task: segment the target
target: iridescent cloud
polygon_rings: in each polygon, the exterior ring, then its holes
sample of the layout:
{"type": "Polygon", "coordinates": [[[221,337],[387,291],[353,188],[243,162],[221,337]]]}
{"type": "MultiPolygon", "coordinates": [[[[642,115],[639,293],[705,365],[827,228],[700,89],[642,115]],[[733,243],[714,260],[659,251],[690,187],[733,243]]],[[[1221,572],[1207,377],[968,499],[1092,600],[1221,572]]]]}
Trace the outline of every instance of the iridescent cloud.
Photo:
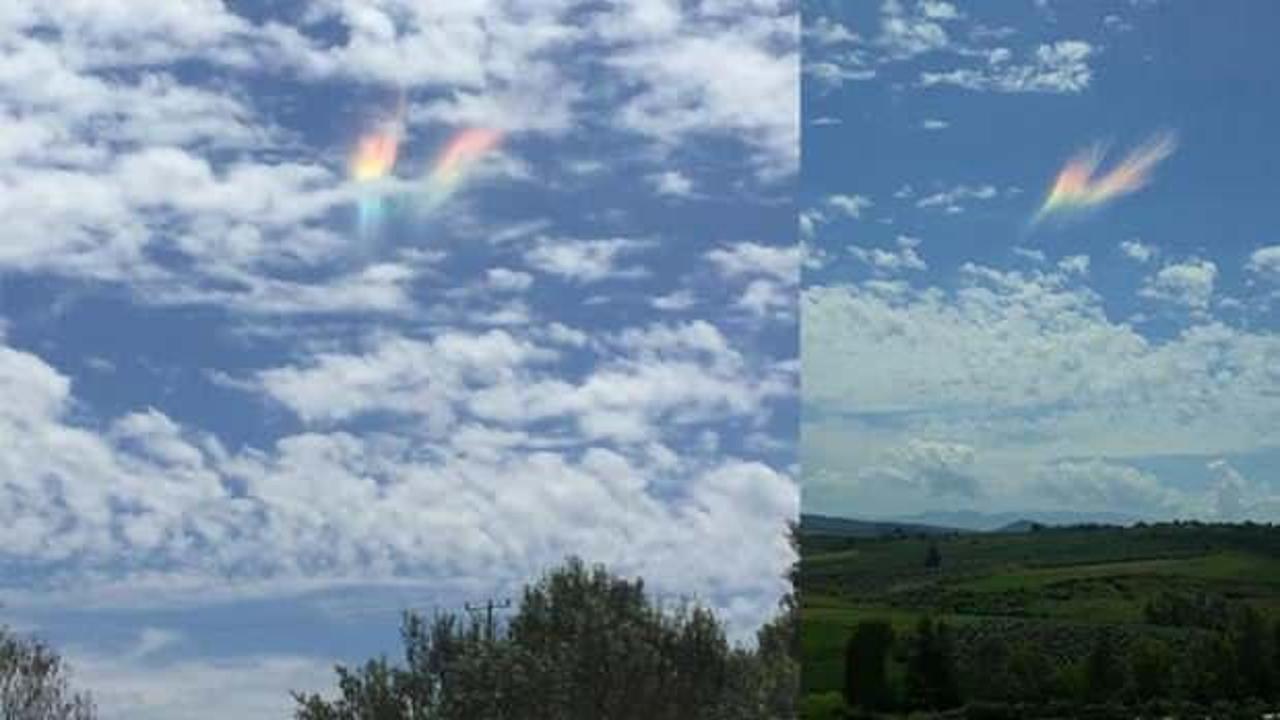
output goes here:
{"type": "Polygon", "coordinates": [[[1099,177],[1094,177],[1104,153],[1103,146],[1096,144],[1072,158],[1060,172],[1050,192],[1032,221],[1037,222],[1051,215],[1060,215],[1097,208],[1113,200],[1140,190],[1150,183],[1153,168],[1176,150],[1176,136],[1171,132],[1163,132],[1155,135],[1133,150],[1108,172],[1099,177]]]}
{"type": "Polygon", "coordinates": [[[502,132],[490,129],[471,128],[458,132],[438,154],[426,181],[426,189],[422,210],[427,211],[433,210],[454,194],[480,159],[499,146],[502,140],[502,132]]]}
{"type": "Polygon", "coordinates": [[[373,183],[390,177],[397,160],[403,135],[404,102],[402,97],[394,118],[381,124],[377,130],[363,135],[358,141],[350,161],[350,175],[353,180],[368,187],[363,188],[358,203],[358,221],[360,233],[365,236],[369,235],[381,221],[385,211],[385,195],[373,183]]]}

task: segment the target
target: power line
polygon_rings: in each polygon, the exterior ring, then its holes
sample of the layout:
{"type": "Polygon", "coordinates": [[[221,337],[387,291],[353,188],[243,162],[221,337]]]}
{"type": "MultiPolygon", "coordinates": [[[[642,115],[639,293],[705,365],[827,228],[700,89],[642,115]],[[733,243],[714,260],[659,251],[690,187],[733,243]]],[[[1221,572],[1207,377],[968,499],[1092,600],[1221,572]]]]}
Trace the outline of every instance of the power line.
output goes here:
{"type": "Polygon", "coordinates": [[[463,606],[467,612],[472,614],[473,616],[482,611],[485,613],[485,625],[487,637],[491,639],[495,634],[495,629],[493,617],[495,609],[509,609],[512,605],[511,599],[507,597],[498,602],[493,598],[489,598],[484,604],[477,604],[467,603],[463,606]]]}

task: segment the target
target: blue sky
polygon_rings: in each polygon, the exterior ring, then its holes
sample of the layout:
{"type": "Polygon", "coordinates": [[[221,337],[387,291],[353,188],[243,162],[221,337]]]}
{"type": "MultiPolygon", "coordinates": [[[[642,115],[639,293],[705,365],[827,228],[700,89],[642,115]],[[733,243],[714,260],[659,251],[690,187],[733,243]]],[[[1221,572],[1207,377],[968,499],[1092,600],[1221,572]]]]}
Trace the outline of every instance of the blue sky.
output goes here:
{"type": "Polygon", "coordinates": [[[1119,512],[1132,516],[1280,520],[1280,373],[1280,244],[1270,210],[1280,168],[1274,130],[1280,117],[1271,75],[1279,54],[1266,29],[1280,19],[1280,8],[1255,2],[1198,3],[1152,0],[963,4],[932,1],[805,4],[801,206],[805,251],[802,298],[802,488],[806,511],[892,517],[939,510],[1119,512]],[[1160,131],[1176,134],[1178,148],[1152,171],[1148,185],[1085,213],[1068,213],[1034,226],[1030,222],[1068,159],[1096,144],[1107,150],[1101,172],[1160,131]]]}
{"type": "Polygon", "coordinates": [[[400,609],[458,609],[467,601],[505,595],[571,552],[645,578],[660,596],[695,595],[719,607],[741,633],[773,612],[791,556],[781,530],[796,510],[797,286],[801,254],[795,240],[799,69],[796,7],[771,0],[674,2],[324,0],[311,3],[170,2],[48,3],[20,0],[0,9],[0,205],[8,227],[0,248],[0,582],[3,622],[56,642],[109,718],[283,717],[290,691],[330,687],[332,663],[396,650],[400,609]],[[374,232],[356,232],[356,202],[371,189],[351,182],[346,167],[358,140],[394,115],[404,96],[400,158],[380,187],[395,198],[374,232]],[[434,157],[460,130],[500,130],[503,143],[469,169],[456,193],[430,214],[412,211],[434,157]]]}

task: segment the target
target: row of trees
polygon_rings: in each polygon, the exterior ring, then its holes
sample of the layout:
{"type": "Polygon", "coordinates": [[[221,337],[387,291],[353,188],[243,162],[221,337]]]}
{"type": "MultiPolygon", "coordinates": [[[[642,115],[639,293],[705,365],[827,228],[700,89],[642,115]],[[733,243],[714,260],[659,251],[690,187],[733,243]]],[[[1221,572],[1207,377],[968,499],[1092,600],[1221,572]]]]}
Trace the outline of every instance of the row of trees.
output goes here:
{"type": "MultiPolygon", "coordinates": [[[[799,682],[798,609],[792,595],[784,598],[779,616],[758,631],[753,645],[731,644],[721,621],[707,608],[687,605],[670,611],[654,605],[640,580],[627,580],[574,559],[527,588],[515,615],[503,629],[477,619],[465,621],[450,613],[429,619],[406,613],[402,628],[404,659],[398,664],[381,657],[356,668],[338,667],[337,697],[295,694],[297,720],[675,720],[787,720],[795,717],[799,682]]],[[[0,628],[0,720],[94,720],[97,714],[89,696],[71,689],[62,659],[43,642],[20,638],[0,628]]]]}
{"type": "Polygon", "coordinates": [[[760,630],[753,647],[731,645],[720,622],[711,611],[695,606],[667,612],[651,603],[641,580],[627,580],[574,560],[527,587],[516,613],[504,628],[443,613],[429,620],[412,613],[405,615],[402,631],[405,652],[402,664],[379,658],[355,669],[338,667],[338,697],[328,699],[315,695],[296,695],[298,720],[712,720],[778,720],[794,717],[798,686],[797,607],[788,597],[778,618],[760,630]]]}
{"type": "Polygon", "coordinates": [[[851,707],[877,711],[916,710],[943,710],[968,704],[1090,705],[1147,703],[1158,700],[1178,700],[1205,706],[1223,702],[1280,703],[1280,622],[1270,623],[1254,608],[1240,608],[1229,627],[1220,631],[1196,630],[1176,644],[1151,631],[1127,640],[1109,629],[1098,634],[1086,656],[1072,659],[1055,655],[1043,643],[1011,642],[998,635],[988,636],[966,652],[958,652],[952,630],[944,623],[922,618],[914,631],[897,638],[889,622],[875,620],[859,623],[846,645],[845,701],[851,707]]]}

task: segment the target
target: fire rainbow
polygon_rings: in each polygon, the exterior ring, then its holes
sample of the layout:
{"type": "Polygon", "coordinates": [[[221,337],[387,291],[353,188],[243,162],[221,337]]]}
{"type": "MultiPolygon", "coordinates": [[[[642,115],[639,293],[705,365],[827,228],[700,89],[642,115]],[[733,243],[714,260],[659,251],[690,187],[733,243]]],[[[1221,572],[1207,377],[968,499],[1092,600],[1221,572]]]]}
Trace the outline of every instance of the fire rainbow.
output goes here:
{"type": "Polygon", "coordinates": [[[425,212],[432,212],[455,193],[474,169],[480,159],[498,147],[502,141],[502,132],[493,129],[471,128],[459,132],[453,136],[437,156],[427,177],[421,210],[425,212]]]}
{"type": "Polygon", "coordinates": [[[1041,207],[1032,220],[1032,225],[1052,216],[1062,216],[1098,208],[1118,198],[1135,192],[1147,186],[1151,181],[1152,172],[1159,163],[1173,154],[1178,143],[1173,132],[1160,132],[1133,150],[1108,172],[1099,177],[1094,177],[1104,155],[1104,147],[1096,144],[1074,156],[1059,173],[1053,186],[1041,207]]]}

